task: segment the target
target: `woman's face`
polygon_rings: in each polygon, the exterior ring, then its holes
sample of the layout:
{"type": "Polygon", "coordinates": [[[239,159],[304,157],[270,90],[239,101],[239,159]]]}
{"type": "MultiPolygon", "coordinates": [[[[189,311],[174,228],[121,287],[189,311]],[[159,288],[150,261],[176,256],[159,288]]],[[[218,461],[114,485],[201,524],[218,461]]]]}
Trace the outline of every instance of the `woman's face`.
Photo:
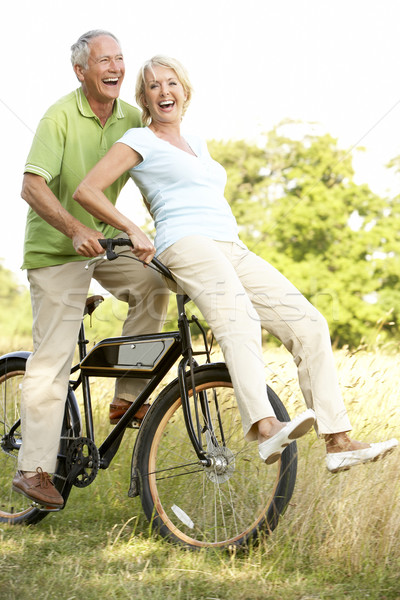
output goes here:
{"type": "Polygon", "coordinates": [[[145,90],[144,99],[150,113],[153,122],[161,122],[166,123],[181,122],[183,107],[187,97],[183,87],[174,70],[166,67],[154,66],[151,70],[147,69],[145,73],[145,90]]]}

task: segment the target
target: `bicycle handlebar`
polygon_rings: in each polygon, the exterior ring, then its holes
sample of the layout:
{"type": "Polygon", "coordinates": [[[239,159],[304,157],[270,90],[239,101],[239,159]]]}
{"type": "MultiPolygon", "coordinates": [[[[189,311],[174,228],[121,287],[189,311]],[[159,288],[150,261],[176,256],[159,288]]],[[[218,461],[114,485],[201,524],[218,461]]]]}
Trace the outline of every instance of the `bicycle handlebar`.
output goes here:
{"type": "MultiPolygon", "coordinates": [[[[130,239],[120,238],[108,238],[106,239],[100,239],[98,240],[100,244],[106,251],[106,255],[108,260],[114,260],[120,256],[116,253],[114,251],[115,246],[123,246],[134,247],[130,239]]],[[[174,280],[173,276],[169,269],[156,258],[153,258],[151,262],[158,271],[170,280],[174,280]]]]}

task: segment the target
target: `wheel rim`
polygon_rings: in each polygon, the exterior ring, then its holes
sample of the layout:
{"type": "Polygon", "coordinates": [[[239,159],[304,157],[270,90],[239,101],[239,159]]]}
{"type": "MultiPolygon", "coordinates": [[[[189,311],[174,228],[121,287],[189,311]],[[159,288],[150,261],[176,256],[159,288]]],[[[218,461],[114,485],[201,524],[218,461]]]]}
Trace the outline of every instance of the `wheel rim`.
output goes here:
{"type": "MultiPolygon", "coordinates": [[[[257,443],[244,441],[240,417],[231,383],[221,381],[197,385],[197,391],[216,389],[218,394],[227,446],[214,450],[214,465],[204,468],[198,463],[184,426],[180,399],[176,400],[161,420],[153,439],[149,455],[148,486],[154,506],[153,521],[156,528],[165,536],[170,532],[185,544],[198,547],[239,545],[250,539],[263,524],[268,530],[268,523],[274,521],[269,516],[274,510],[277,487],[280,479],[281,461],[267,467],[259,460],[257,443]]],[[[216,415],[212,414],[213,422],[216,423],[216,415]]]]}

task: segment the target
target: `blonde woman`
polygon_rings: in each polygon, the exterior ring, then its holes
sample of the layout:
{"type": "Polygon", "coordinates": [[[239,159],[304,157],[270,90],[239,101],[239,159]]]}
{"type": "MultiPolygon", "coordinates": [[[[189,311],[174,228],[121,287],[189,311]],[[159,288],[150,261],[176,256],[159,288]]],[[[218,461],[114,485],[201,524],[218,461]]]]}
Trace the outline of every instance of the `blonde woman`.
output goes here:
{"type": "Polygon", "coordinates": [[[272,266],[246,248],[239,238],[237,225],[224,194],[226,175],[223,167],[210,157],[205,142],[196,136],[181,134],[181,122],[192,96],[192,87],[184,67],[177,60],[157,55],[144,64],[137,78],[136,99],[142,111],[143,128],[129,130],[111,149],[86,177],[76,190],[74,198],[95,217],[125,232],[131,239],[136,257],[148,263],[155,255],[170,268],[179,287],[193,299],[205,317],[222,349],[235,389],[245,436],[258,441],[260,458],[269,465],[277,460],[286,446],[303,435],[314,425],[319,435],[325,437],[328,469],[334,472],[383,456],[398,445],[396,439],[369,445],[350,439],[347,433],[351,427],[341,395],[335,371],[327,323],[322,316],[287,279],[272,266]],[[277,337],[292,354],[298,369],[299,382],[308,409],[288,423],[281,423],[276,418],[267,396],[261,342],[261,327],[277,337]],[[156,236],[154,245],[128,216],[121,214],[106,198],[103,191],[127,170],[146,199],[156,227],[156,236]]]}

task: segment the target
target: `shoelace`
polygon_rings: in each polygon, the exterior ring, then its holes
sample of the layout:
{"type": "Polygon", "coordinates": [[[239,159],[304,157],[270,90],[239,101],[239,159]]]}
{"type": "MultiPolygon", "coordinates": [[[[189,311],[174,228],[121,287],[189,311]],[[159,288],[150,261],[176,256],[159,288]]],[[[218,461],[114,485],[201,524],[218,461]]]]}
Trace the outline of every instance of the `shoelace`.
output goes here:
{"type": "Polygon", "coordinates": [[[38,482],[35,487],[47,488],[52,486],[53,485],[51,481],[50,475],[46,472],[43,471],[41,467],[37,467],[36,472],[38,474],[39,478],[38,482]]]}

